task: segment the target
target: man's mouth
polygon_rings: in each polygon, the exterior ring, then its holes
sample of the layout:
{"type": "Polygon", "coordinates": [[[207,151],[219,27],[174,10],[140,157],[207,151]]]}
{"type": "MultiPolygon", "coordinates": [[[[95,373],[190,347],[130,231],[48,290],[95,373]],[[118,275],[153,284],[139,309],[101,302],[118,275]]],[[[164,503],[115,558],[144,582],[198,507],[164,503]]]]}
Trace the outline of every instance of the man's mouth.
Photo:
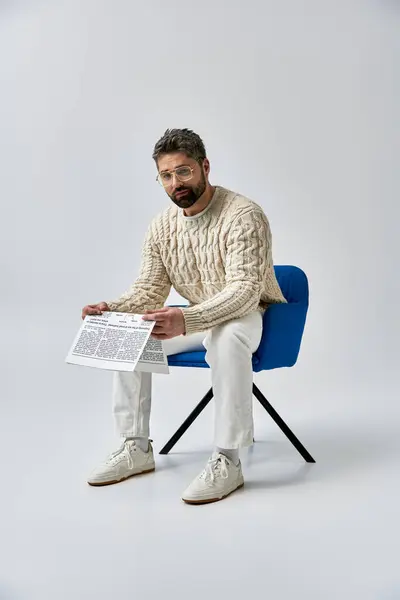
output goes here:
{"type": "Polygon", "coordinates": [[[181,190],[183,191],[176,192],[175,195],[176,198],[180,198],[185,196],[190,192],[187,190],[181,190]]]}

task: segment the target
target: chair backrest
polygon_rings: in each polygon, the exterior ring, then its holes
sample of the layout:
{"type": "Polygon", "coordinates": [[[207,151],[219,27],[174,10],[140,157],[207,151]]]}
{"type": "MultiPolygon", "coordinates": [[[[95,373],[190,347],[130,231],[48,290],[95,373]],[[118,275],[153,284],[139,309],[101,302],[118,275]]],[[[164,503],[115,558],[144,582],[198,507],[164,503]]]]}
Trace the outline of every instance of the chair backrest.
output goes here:
{"type": "Polygon", "coordinates": [[[253,357],[253,368],[255,372],[293,366],[296,362],[298,357],[308,309],[309,297],[308,281],[305,274],[300,268],[293,266],[275,266],[275,273],[287,304],[273,304],[266,310],[263,320],[263,333],[260,345],[253,357]]]}
{"type": "Polygon", "coordinates": [[[283,294],[288,303],[304,303],[308,305],[309,297],[309,291],[307,278],[304,272],[300,268],[293,266],[280,265],[275,267],[275,274],[283,294]]]}

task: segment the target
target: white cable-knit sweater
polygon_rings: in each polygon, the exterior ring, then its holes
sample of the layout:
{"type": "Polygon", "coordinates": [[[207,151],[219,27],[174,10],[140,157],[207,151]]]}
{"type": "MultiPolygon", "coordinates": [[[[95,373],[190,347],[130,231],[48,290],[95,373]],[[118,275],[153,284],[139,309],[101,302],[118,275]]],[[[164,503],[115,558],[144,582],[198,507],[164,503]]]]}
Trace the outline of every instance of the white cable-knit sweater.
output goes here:
{"type": "Polygon", "coordinates": [[[187,334],[204,331],[231,319],[239,318],[257,309],[264,310],[269,304],[286,302],[275,276],[272,256],[270,227],[266,216],[260,206],[243,196],[217,186],[213,198],[205,210],[193,217],[184,216],[182,209],[172,205],[152,221],[148,230],[142,252],[142,262],[139,275],[128,291],[115,301],[108,302],[111,311],[141,313],[147,310],[163,307],[172,285],[178,293],[189,301],[189,306],[183,310],[187,334]]]}

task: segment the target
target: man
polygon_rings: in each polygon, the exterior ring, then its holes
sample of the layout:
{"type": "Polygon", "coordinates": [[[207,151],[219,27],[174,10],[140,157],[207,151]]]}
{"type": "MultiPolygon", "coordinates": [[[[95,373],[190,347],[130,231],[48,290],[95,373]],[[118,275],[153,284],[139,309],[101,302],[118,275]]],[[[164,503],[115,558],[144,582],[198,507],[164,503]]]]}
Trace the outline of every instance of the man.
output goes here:
{"type": "MultiPolygon", "coordinates": [[[[187,129],[168,130],[156,144],[153,155],[158,171],[158,180],[172,201],[172,205],[154,219],[149,227],[143,248],[140,274],[129,290],[115,301],[85,306],[81,316],[100,314],[104,311],[130,312],[144,315],[143,319],[156,321],[152,336],[163,341],[167,355],[206,348],[206,361],[210,365],[215,401],[215,450],[202,473],[189,485],[181,498],[187,503],[198,504],[221,500],[244,484],[238,449],[253,443],[252,397],[252,355],[258,348],[262,333],[262,314],[269,304],[286,302],[274,274],[269,223],[263,211],[258,205],[246,198],[209,182],[210,165],[201,137],[187,129]],[[190,303],[186,308],[163,307],[172,287],[190,303]]],[[[87,483],[97,486],[116,483],[134,475],[153,471],[155,467],[153,451],[149,438],[149,426],[151,399],[151,374],[136,372],[115,372],[113,399],[113,410],[118,431],[122,438],[121,447],[92,473],[87,483]]]]}

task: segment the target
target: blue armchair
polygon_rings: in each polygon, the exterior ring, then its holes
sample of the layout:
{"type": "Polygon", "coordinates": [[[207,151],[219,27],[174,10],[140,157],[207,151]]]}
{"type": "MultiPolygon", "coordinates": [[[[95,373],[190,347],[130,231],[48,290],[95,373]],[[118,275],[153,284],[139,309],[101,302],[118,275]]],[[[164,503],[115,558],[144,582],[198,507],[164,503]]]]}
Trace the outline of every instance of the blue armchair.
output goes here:
{"type": "MultiPolygon", "coordinates": [[[[307,276],[300,268],[292,266],[275,266],[275,272],[281,289],[288,303],[271,305],[266,311],[263,318],[263,333],[259,347],[253,356],[253,371],[258,372],[277,368],[294,366],[298,357],[308,309],[309,295],[307,276]]],[[[253,382],[253,394],[308,463],[316,462],[313,458],[267,400],[257,386],[253,382]]],[[[211,400],[213,396],[212,387],[160,452],[160,454],[167,454],[211,400]]],[[[168,360],[170,367],[183,367],[210,368],[205,360],[205,351],[182,353],[170,356],[168,360]]]]}

